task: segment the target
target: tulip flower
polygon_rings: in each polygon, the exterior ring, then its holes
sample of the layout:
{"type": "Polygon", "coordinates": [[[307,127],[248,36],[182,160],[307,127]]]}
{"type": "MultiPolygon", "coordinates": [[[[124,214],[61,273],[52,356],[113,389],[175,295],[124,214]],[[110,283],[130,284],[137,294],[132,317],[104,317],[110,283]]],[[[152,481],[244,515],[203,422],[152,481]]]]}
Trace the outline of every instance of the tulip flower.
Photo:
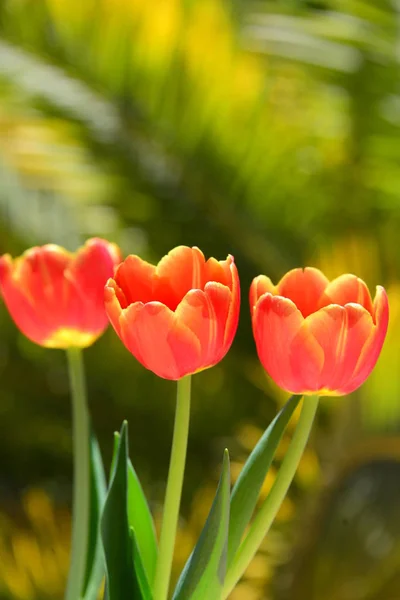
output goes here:
{"type": "Polygon", "coordinates": [[[91,239],[75,253],[71,253],[61,247],[52,244],[31,248],[18,258],[12,259],[10,255],[0,256],[0,290],[11,316],[19,328],[30,340],[44,347],[66,349],[72,347],[83,348],[92,344],[103,332],[108,325],[108,321],[104,306],[104,286],[108,278],[113,275],[115,267],[121,260],[119,249],[115,245],[100,239],[91,239]]]}
{"type": "Polygon", "coordinates": [[[141,364],[162,378],[177,380],[185,376],[215,365],[224,357],[231,345],[237,328],[240,300],[240,293],[237,269],[231,256],[221,262],[211,257],[207,262],[199,249],[180,246],[174,249],[155,266],[132,254],[117,268],[114,278],[110,278],[105,289],[105,304],[107,313],[115,330],[125,345],[141,364]]]}
{"type": "Polygon", "coordinates": [[[387,295],[383,287],[378,285],[374,302],[365,283],[354,275],[345,274],[330,282],[317,268],[293,269],[286,274],[275,287],[268,277],[261,275],[253,280],[250,291],[250,301],[254,336],[260,361],[273,380],[286,391],[297,394],[342,395],[352,392],[364,382],[377,362],[387,332],[389,311],[387,295]]]}

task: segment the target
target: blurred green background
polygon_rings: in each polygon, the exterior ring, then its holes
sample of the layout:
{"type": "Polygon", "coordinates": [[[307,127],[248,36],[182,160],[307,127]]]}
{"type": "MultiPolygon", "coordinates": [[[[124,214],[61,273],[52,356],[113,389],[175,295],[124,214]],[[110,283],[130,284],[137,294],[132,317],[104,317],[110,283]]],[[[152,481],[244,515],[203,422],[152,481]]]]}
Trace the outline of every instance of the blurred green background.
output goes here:
{"type": "MultiPolygon", "coordinates": [[[[222,259],[232,252],[239,268],[243,298],[240,328],[230,353],[220,365],[195,377],[188,464],[175,565],[177,574],[202,528],[216,485],[223,447],[230,448],[234,475],[286,396],[269,382],[257,360],[250,326],[247,293],[252,278],[262,272],[276,280],[292,267],[310,265],[321,267],[330,278],[351,271],[364,278],[372,290],[377,283],[387,286],[391,305],[390,329],[382,357],[369,381],[349,398],[323,400],[311,442],[277,523],[231,600],[400,600],[400,91],[400,4],[392,0],[0,0],[0,253],[19,254],[30,246],[54,241],[72,250],[89,236],[98,235],[119,243],[125,255],[134,252],[154,262],[178,244],[198,245],[206,255],[222,259]]],[[[68,557],[72,465],[70,405],[64,353],[41,349],[23,338],[0,303],[0,599],[61,600],[68,557]]],[[[175,386],[142,369],[110,330],[85,354],[91,410],[107,466],[110,459],[113,432],[126,417],[130,422],[131,456],[141,478],[155,515],[159,520],[171,440],[175,386]]],[[[262,490],[265,495],[274,479],[271,471],[262,490]]],[[[277,459],[283,455],[288,439],[284,439],[277,459]]]]}

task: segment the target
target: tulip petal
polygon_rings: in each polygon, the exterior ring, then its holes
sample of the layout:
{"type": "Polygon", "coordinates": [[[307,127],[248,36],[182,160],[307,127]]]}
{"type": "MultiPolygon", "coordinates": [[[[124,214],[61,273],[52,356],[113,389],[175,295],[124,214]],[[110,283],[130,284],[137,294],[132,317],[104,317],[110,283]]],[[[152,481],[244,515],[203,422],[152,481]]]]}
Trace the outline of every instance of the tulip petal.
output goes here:
{"type": "Polygon", "coordinates": [[[252,312],[258,300],[263,294],[268,293],[275,295],[276,293],[276,288],[270,279],[264,275],[260,275],[253,279],[250,288],[249,299],[251,312],[252,312]]]}
{"type": "Polygon", "coordinates": [[[195,334],[199,341],[202,355],[202,363],[198,368],[206,368],[216,363],[225,355],[226,351],[224,343],[225,329],[231,301],[231,293],[229,288],[219,283],[206,283],[205,291],[197,290],[192,290],[188,292],[176,310],[176,318],[195,334]]]}
{"type": "Polygon", "coordinates": [[[276,294],[291,299],[305,318],[314,312],[319,308],[319,301],[325,289],[328,285],[329,281],[321,271],[315,268],[308,267],[303,270],[300,268],[289,271],[280,281],[276,287],[276,294]]]}
{"type": "Polygon", "coordinates": [[[152,301],[156,299],[154,293],[154,282],[156,267],[149,263],[134,255],[130,255],[117,267],[114,278],[118,286],[124,293],[128,304],[132,304],[139,301],[144,303],[152,301]]]}
{"type": "Polygon", "coordinates": [[[7,305],[11,315],[24,334],[37,343],[41,343],[57,329],[61,326],[66,324],[64,318],[67,299],[67,288],[64,273],[70,262],[72,255],[62,248],[51,244],[40,247],[35,247],[28,250],[19,258],[14,261],[9,286],[14,288],[13,299],[13,306],[11,306],[11,297],[7,305]],[[32,337],[37,335],[36,328],[40,325],[41,332],[40,341],[32,337]],[[36,331],[27,329],[29,320],[36,331]]]}
{"type": "Polygon", "coordinates": [[[369,375],[374,367],[378,359],[386,336],[389,319],[389,311],[388,298],[385,290],[382,286],[378,286],[373,308],[374,325],[368,338],[361,352],[359,357],[351,379],[341,390],[342,395],[350,393],[359,387],[369,375]]]}
{"type": "Polygon", "coordinates": [[[343,307],[336,305],[331,305],[312,314],[306,319],[308,330],[322,349],[324,358],[322,368],[318,376],[314,380],[315,389],[331,389],[331,382],[337,367],[339,358],[342,352],[342,347],[345,342],[346,332],[346,312],[343,307]]]}
{"type": "Polygon", "coordinates": [[[187,327],[197,338],[201,352],[201,365],[206,364],[208,357],[208,348],[216,336],[217,325],[212,305],[211,304],[203,291],[199,290],[190,290],[185,296],[175,311],[176,319],[187,327]]]}
{"type": "Polygon", "coordinates": [[[4,254],[6,255],[0,256],[0,290],[3,291],[3,288],[7,288],[10,284],[11,279],[14,266],[11,256],[8,254],[4,254]]]}
{"type": "Polygon", "coordinates": [[[363,306],[372,316],[373,312],[373,306],[369,290],[364,281],[354,275],[349,274],[345,274],[331,281],[326,288],[320,300],[319,306],[318,308],[326,306],[330,304],[337,304],[341,306],[351,303],[355,303],[363,306]]]}
{"type": "Polygon", "coordinates": [[[229,349],[232,344],[234,338],[237,330],[239,320],[240,308],[240,284],[238,272],[236,265],[235,265],[233,257],[229,256],[228,258],[229,262],[229,269],[231,273],[231,300],[228,317],[226,323],[224,341],[225,352],[229,349]]]}
{"type": "Polygon", "coordinates": [[[232,284],[233,286],[231,265],[234,264],[234,260],[232,256],[229,255],[227,259],[222,261],[218,261],[212,257],[207,260],[205,264],[205,282],[212,282],[210,281],[218,282],[226,286],[232,291],[232,284]]]}
{"type": "Polygon", "coordinates": [[[298,376],[294,374],[289,352],[292,342],[298,334],[304,321],[300,312],[291,300],[266,293],[258,301],[253,312],[253,328],[258,354],[261,362],[272,379],[282,388],[294,393],[298,391],[299,383],[298,376]]]}
{"type": "Polygon", "coordinates": [[[111,324],[120,338],[121,336],[120,320],[122,309],[127,308],[127,301],[122,291],[113,279],[109,279],[104,289],[104,301],[106,313],[109,319],[111,324]]]}
{"type": "Polygon", "coordinates": [[[77,251],[65,272],[64,276],[68,285],[68,296],[64,310],[66,325],[72,328],[95,333],[103,331],[109,322],[104,307],[104,285],[108,278],[113,274],[115,266],[122,259],[115,245],[100,239],[94,238],[87,241],[85,245],[77,251]]]}
{"type": "Polygon", "coordinates": [[[51,320],[58,324],[66,302],[66,288],[65,284],[64,273],[71,261],[72,255],[63,249],[63,248],[51,244],[38,248],[33,248],[29,250],[19,259],[15,260],[15,269],[14,274],[22,287],[26,286],[27,293],[34,303],[39,312],[43,312],[43,317],[48,310],[50,314],[46,315],[46,320],[51,320]],[[22,277],[25,279],[22,285],[22,277]]]}
{"type": "Polygon", "coordinates": [[[203,290],[206,282],[205,277],[205,262],[204,255],[197,247],[191,248],[184,246],[179,246],[174,249],[165,256],[159,263],[156,268],[157,278],[155,299],[167,305],[171,310],[175,310],[187,292],[193,289],[199,289],[203,290]]]}
{"type": "Polygon", "coordinates": [[[324,352],[310,330],[308,322],[304,321],[289,347],[288,358],[295,383],[288,391],[306,394],[318,392],[320,375],[324,365],[324,352]]]}
{"type": "Polygon", "coordinates": [[[158,302],[145,303],[137,302],[122,311],[120,318],[121,338],[125,345],[141,364],[162,378],[173,380],[177,380],[188,374],[193,373],[201,367],[201,350],[199,341],[192,331],[185,326],[168,307],[158,302]]]}
{"type": "Polygon", "coordinates": [[[332,391],[339,393],[351,381],[355,369],[365,345],[371,334],[373,327],[373,322],[370,313],[358,304],[347,304],[345,307],[346,320],[345,325],[345,332],[341,346],[338,348],[337,363],[336,369],[329,386],[332,391]]]}
{"type": "MultiPolygon", "coordinates": [[[[32,341],[41,345],[51,333],[51,328],[39,318],[33,300],[29,295],[29,291],[25,286],[20,284],[13,276],[13,264],[10,256],[6,255],[0,258],[0,288],[4,301],[13,320],[19,329],[32,341]]],[[[22,269],[18,269],[23,281],[22,269]]]]}
{"type": "Polygon", "coordinates": [[[336,305],[330,305],[309,316],[306,320],[307,327],[314,338],[322,349],[324,358],[323,366],[319,375],[314,380],[316,390],[336,392],[351,378],[363,347],[370,334],[372,326],[372,317],[362,306],[355,304],[349,304],[344,307],[336,305]]]}
{"type": "Polygon", "coordinates": [[[234,305],[232,298],[233,294],[226,286],[215,282],[208,282],[205,287],[205,292],[210,308],[210,314],[213,314],[215,323],[213,329],[213,334],[210,338],[208,353],[208,362],[210,365],[215,364],[224,357],[231,345],[233,338],[231,340],[231,330],[234,329],[233,336],[236,331],[236,327],[232,324],[232,309],[234,305]]]}

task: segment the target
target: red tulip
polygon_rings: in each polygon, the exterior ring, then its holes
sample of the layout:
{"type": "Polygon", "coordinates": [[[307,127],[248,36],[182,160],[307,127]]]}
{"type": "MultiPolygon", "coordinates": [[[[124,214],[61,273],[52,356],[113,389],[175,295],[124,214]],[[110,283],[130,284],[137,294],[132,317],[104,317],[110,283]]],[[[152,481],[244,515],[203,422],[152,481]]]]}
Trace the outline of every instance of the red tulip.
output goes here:
{"type": "Polygon", "coordinates": [[[0,289],[11,316],[21,331],[32,341],[42,346],[53,348],[86,347],[92,344],[103,332],[108,325],[108,321],[104,306],[104,286],[107,280],[114,272],[115,267],[121,260],[119,249],[115,245],[100,239],[91,239],[73,255],[63,248],[52,244],[29,249],[20,257],[13,260],[9,255],[0,256],[0,289]]]}
{"type": "Polygon", "coordinates": [[[378,286],[374,303],[365,282],[353,275],[343,275],[330,282],[319,270],[311,268],[293,270],[287,273],[275,287],[268,277],[261,275],[253,280],[250,291],[253,331],[260,360],[267,372],[278,385],[289,392],[299,394],[342,395],[350,393],[363,383],[374,367],[379,356],[387,332],[389,311],[387,295],[383,287],[378,286]]]}
{"type": "Polygon", "coordinates": [[[141,364],[162,378],[176,380],[214,365],[224,357],[231,345],[237,328],[240,302],[240,290],[237,270],[232,256],[221,262],[211,258],[206,261],[200,249],[181,246],[174,249],[155,266],[144,261],[137,256],[129,256],[117,269],[114,277],[109,280],[105,289],[105,305],[111,323],[125,345],[141,364]]]}

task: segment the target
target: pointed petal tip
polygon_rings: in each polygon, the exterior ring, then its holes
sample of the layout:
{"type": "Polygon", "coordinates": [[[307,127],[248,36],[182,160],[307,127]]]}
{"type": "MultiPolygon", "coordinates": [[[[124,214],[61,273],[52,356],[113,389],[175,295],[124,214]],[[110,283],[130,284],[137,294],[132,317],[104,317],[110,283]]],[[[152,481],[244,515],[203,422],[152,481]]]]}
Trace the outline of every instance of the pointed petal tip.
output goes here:
{"type": "Polygon", "coordinates": [[[106,283],[104,287],[104,295],[105,301],[109,301],[110,300],[115,296],[116,296],[116,289],[117,285],[114,279],[113,278],[109,278],[106,283]]]}
{"type": "Polygon", "coordinates": [[[271,310],[280,316],[286,316],[291,313],[296,312],[302,317],[302,322],[304,318],[294,302],[289,298],[283,296],[275,295],[270,292],[266,292],[259,297],[256,303],[254,308],[257,309],[257,312],[261,310],[271,310]]]}
{"type": "Polygon", "coordinates": [[[104,248],[109,254],[116,266],[122,261],[122,253],[118,245],[115,243],[98,237],[94,237],[87,240],[82,248],[90,248],[95,247],[104,248]]]}
{"type": "Polygon", "coordinates": [[[4,277],[12,271],[13,267],[13,260],[10,254],[5,254],[1,256],[0,257],[0,280],[4,279],[4,277]]]}
{"type": "Polygon", "coordinates": [[[204,255],[200,248],[196,246],[178,245],[170,250],[166,255],[163,256],[159,262],[159,264],[164,261],[167,257],[171,258],[175,258],[179,256],[183,256],[191,254],[195,254],[204,260],[204,255]]]}
{"type": "Polygon", "coordinates": [[[388,295],[385,288],[383,286],[379,285],[376,286],[375,302],[378,298],[378,300],[384,299],[388,300],[388,295]]]}
{"type": "Polygon", "coordinates": [[[389,301],[387,293],[384,287],[379,284],[376,288],[376,293],[373,306],[373,317],[375,325],[382,325],[388,327],[389,315],[389,301]]]}
{"type": "Polygon", "coordinates": [[[275,287],[270,279],[264,275],[260,275],[254,278],[250,286],[249,295],[250,310],[253,311],[258,301],[263,295],[267,294],[274,295],[275,291],[276,291],[275,287]]]}

